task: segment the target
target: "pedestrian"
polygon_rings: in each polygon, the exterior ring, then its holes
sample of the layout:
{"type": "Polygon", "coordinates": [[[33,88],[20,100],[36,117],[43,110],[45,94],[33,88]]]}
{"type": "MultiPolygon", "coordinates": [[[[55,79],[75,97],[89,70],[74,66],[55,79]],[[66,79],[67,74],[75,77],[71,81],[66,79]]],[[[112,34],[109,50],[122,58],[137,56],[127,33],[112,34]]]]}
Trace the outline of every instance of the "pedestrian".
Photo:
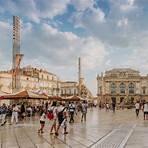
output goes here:
{"type": "Polygon", "coordinates": [[[94,106],[96,109],[97,105],[97,100],[94,100],[94,106]]]}
{"type": "Polygon", "coordinates": [[[23,102],[20,109],[21,119],[23,120],[25,116],[25,106],[23,102]]]}
{"type": "Polygon", "coordinates": [[[63,113],[66,108],[65,108],[61,102],[60,103],[60,104],[57,108],[57,112],[58,124],[55,135],[57,136],[60,134],[58,133],[62,123],[64,120],[64,114],[63,113]]]}
{"type": "Polygon", "coordinates": [[[140,104],[138,100],[135,105],[136,116],[139,117],[140,104]]]}
{"type": "Polygon", "coordinates": [[[106,106],[106,112],[110,111],[109,110],[109,103],[107,101],[106,106]]]}
{"type": "Polygon", "coordinates": [[[6,121],[7,123],[6,119],[7,111],[7,107],[5,103],[4,103],[1,108],[1,117],[2,121],[1,126],[5,125],[6,121]]]}
{"type": "Polygon", "coordinates": [[[0,120],[2,123],[1,119],[2,121],[2,114],[1,116],[2,110],[1,105],[0,107],[0,120]]]}
{"type": "Polygon", "coordinates": [[[13,124],[15,118],[15,122],[17,125],[18,121],[18,114],[19,110],[16,104],[15,103],[12,107],[12,111],[11,124],[13,124]]]}
{"type": "Polygon", "coordinates": [[[148,119],[147,115],[148,117],[148,102],[145,102],[143,109],[144,113],[144,120],[147,120],[148,119]]]}
{"type": "Polygon", "coordinates": [[[38,133],[44,133],[43,128],[44,130],[46,117],[45,111],[44,111],[41,116],[40,119],[40,130],[39,128],[38,133]]]}
{"type": "Polygon", "coordinates": [[[115,110],[116,104],[113,100],[112,105],[113,113],[115,113],[115,110]]]}
{"type": "Polygon", "coordinates": [[[70,119],[69,123],[74,123],[74,118],[75,108],[75,104],[72,102],[71,101],[68,107],[69,111],[70,119]]]}
{"type": "Polygon", "coordinates": [[[67,129],[67,122],[68,114],[66,108],[63,113],[64,119],[61,125],[64,129],[64,135],[68,134],[67,129]]]}
{"type": "Polygon", "coordinates": [[[83,101],[82,106],[82,112],[81,121],[82,123],[84,119],[85,123],[86,121],[87,108],[88,106],[86,101],[83,101]]]}
{"type": "Polygon", "coordinates": [[[50,134],[53,134],[53,130],[54,130],[56,134],[56,129],[57,115],[57,106],[56,108],[57,102],[53,102],[51,107],[48,108],[48,111],[47,116],[51,123],[50,134]]]}

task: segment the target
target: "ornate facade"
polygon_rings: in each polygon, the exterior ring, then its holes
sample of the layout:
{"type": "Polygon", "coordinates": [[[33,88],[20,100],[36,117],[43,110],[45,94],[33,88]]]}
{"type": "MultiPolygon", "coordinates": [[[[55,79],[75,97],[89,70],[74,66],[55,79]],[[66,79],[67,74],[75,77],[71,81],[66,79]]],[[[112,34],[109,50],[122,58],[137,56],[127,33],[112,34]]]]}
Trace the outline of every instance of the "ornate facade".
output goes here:
{"type": "Polygon", "coordinates": [[[109,102],[110,103],[113,101],[117,103],[126,102],[133,103],[138,100],[148,100],[148,75],[146,76],[141,76],[139,71],[134,70],[129,68],[125,68],[121,69],[113,69],[105,72],[105,74],[101,73],[103,74],[97,76],[97,95],[99,99],[100,100],[105,103],[105,102],[109,102]]]}
{"type": "Polygon", "coordinates": [[[69,96],[78,95],[78,83],[77,82],[67,81],[65,82],[61,82],[61,96],[65,97],[69,96]]]}
{"type": "MultiPolygon", "coordinates": [[[[20,70],[20,80],[21,86],[19,91],[26,89],[26,90],[30,90],[35,92],[40,91],[49,95],[58,95],[60,93],[59,89],[60,85],[58,77],[54,74],[41,69],[33,68],[29,66],[21,69],[20,70]]],[[[6,92],[11,93],[12,91],[12,72],[10,71],[1,71],[0,74],[0,90],[6,92]]]]}
{"type": "Polygon", "coordinates": [[[66,97],[68,96],[79,95],[79,90],[80,92],[80,96],[83,98],[92,99],[93,97],[91,93],[87,87],[85,86],[84,79],[82,79],[81,82],[82,82],[80,86],[79,85],[77,82],[68,81],[64,82],[61,82],[61,96],[66,97]]]}

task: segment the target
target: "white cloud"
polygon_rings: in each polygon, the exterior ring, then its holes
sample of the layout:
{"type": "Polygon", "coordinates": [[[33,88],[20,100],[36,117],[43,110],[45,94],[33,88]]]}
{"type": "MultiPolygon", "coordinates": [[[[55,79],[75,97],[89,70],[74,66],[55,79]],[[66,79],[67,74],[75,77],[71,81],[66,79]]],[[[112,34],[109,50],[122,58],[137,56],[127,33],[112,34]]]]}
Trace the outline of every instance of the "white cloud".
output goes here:
{"type": "Polygon", "coordinates": [[[17,15],[28,18],[32,21],[38,23],[40,22],[40,18],[47,18],[51,19],[55,16],[61,14],[62,14],[66,11],[67,7],[68,3],[69,5],[70,0],[63,0],[57,1],[53,0],[47,1],[49,0],[26,0],[16,1],[11,0],[7,1],[1,1],[0,4],[1,6],[2,4],[3,8],[4,9],[0,8],[0,13],[9,12],[13,15],[17,15]]]}
{"type": "Polygon", "coordinates": [[[120,9],[123,11],[129,11],[135,9],[136,7],[134,4],[135,0],[125,0],[124,4],[122,4],[120,5],[120,9]]]}
{"type": "Polygon", "coordinates": [[[24,35],[24,46],[22,47],[25,53],[27,59],[31,58],[32,60],[37,58],[37,56],[40,63],[47,61],[48,61],[48,64],[52,64],[53,66],[64,67],[66,68],[74,64],[78,57],[81,56],[84,60],[85,65],[87,69],[91,69],[101,64],[103,61],[106,54],[105,48],[102,42],[97,39],[92,37],[83,37],[81,38],[74,34],[70,32],[62,32],[54,28],[47,24],[43,24],[37,33],[35,30],[30,31],[24,35]]]}
{"type": "Polygon", "coordinates": [[[7,69],[10,65],[11,67],[10,62],[10,58],[11,60],[10,54],[11,56],[12,49],[10,45],[10,43],[12,43],[11,37],[11,33],[10,33],[12,29],[11,24],[10,26],[7,22],[1,21],[0,22],[0,62],[1,60],[0,64],[1,63],[0,67],[3,69],[7,69]]]}
{"type": "Polygon", "coordinates": [[[92,8],[94,3],[94,1],[92,0],[71,0],[72,5],[73,4],[77,11],[83,11],[88,8],[92,8]]]}
{"type": "Polygon", "coordinates": [[[124,18],[122,19],[117,22],[117,26],[120,27],[126,27],[128,24],[128,19],[126,18],[124,18]]]}
{"type": "Polygon", "coordinates": [[[74,22],[75,27],[82,27],[87,29],[87,25],[89,26],[92,22],[96,25],[102,23],[106,22],[105,21],[105,15],[103,11],[101,9],[97,8],[98,9],[94,8],[90,8],[88,9],[84,10],[86,11],[79,11],[77,12],[73,15],[71,20],[74,22]]]}
{"type": "Polygon", "coordinates": [[[55,16],[60,14],[60,15],[62,14],[66,11],[67,7],[67,6],[70,2],[70,0],[62,0],[58,1],[54,0],[46,1],[48,0],[41,0],[43,1],[39,0],[35,0],[36,2],[36,8],[38,9],[38,13],[39,17],[44,18],[51,18],[51,19],[55,16]]]}

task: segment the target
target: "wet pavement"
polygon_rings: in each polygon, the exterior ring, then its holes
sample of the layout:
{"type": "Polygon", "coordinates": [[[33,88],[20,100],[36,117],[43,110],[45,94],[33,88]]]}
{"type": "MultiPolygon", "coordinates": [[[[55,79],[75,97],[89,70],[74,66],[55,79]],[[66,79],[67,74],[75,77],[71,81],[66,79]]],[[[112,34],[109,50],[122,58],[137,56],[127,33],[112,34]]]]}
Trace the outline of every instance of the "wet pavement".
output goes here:
{"type": "Polygon", "coordinates": [[[16,125],[9,125],[8,123],[4,126],[0,128],[0,147],[3,148],[87,148],[124,148],[122,147],[129,148],[148,148],[148,121],[143,121],[143,115],[141,111],[140,117],[136,119],[134,110],[118,110],[115,114],[111,112],[105,112],[104,110],[100,110],[96,108],[89,110],[87,116],[87,122],[80,123],[80,118],[78,115],[75,119],[75,124],[68,124],[68,135],[63,135],[63,129],[61,128],[60,132],[58,137],[49,134],[50,123],[46,122],[45,132],[42,135],[37,133],[39,126],[39,121],[38,117],[34,117],[34,119],[27,119],[24,123],[20,123],[16,125]]]}

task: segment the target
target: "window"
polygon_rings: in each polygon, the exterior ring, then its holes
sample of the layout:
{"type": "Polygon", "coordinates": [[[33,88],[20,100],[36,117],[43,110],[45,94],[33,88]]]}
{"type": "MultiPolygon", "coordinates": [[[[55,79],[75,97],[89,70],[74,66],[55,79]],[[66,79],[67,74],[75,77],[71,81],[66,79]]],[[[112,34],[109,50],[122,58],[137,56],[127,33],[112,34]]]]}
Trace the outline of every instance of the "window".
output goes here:
{"type": "Polygon", "coordinates": [[[66,93],[66,88],[65,90],[65,95],[66,93]]]}
{"type": "Polygon", "coordinates": [[[71,89],[69,89],[69,93],[71,96],[71,89]]]}
{"type": "Polygon", "coordinates": [[[115,94],[116,92],[116,84],[115,83],[111,83],[111,94],[115,94]]]}
{"type": "Polygon", "coordinates": [[[145,94],[146,94],[146,87],[142,87],[142,93],[145,94]]]}
{"type": "Polygon", "coordinates": [[[133,83],[130,83],[129,86],[129,94],[134,94],[135,87],[133,83]]]}
{"type": "Polygon", "coordinates": [[[124,83],[121,83],[119,87],[120,87],[120,94],[125,94],[126,86],[124,83]]]}
{"type": "Polygon", "coordinates": [[[76,89],[74,89],[74,95],[76,95],[76,89]]]}
{"type": "Polygon", "coordinates": [[[63,95],[63,90],[61,90],[61,94],[63,95]]]}

